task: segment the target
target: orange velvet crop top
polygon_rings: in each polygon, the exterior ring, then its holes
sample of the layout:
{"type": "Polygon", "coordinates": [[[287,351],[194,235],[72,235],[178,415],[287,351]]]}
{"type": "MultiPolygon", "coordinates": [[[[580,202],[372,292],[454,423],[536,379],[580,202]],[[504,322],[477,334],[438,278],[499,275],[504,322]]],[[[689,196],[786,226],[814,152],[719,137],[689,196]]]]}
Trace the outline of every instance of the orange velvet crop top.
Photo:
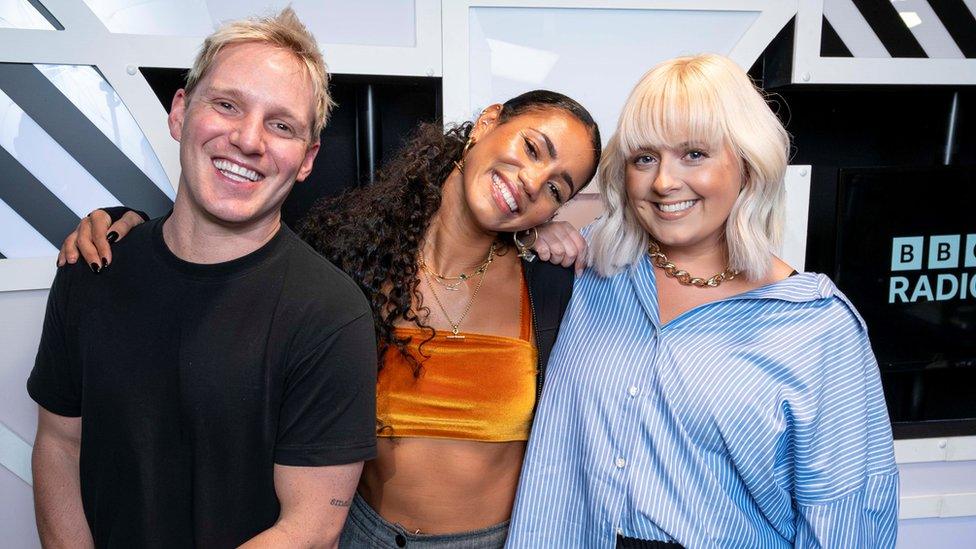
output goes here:
{"type": "MultiPolygon", "coordinates": [[[[497,442],[527,440],[536,398],[537,350],[532,340],[532,320],[527,287],[523,279],[522,285],[520,335],[516,338],[462,332],[463,340],[447,339],[444,331],[438,331],[436,337],[423,345],[425,359],[420,377],[415,377],[411,366],[396,349],[387,350],[378,378],[377,395],[378,437],[424,437],[497,442]]],[[[410,350],[416,357],[418,346],[430,333],[417,328],[395,328],[398,336],[411,335],[410,350]]]]}

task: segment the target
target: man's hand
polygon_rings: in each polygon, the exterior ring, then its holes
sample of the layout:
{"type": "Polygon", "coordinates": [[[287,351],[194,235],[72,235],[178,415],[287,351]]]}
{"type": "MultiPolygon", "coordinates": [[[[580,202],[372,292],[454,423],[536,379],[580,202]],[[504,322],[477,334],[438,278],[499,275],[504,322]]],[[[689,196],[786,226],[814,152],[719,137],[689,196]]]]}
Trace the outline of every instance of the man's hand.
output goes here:
{"type": "Polygon", "coordinates": [[[136,226],[144,222],[140,216],[132,211],[126,212],[122,218],[113,223],[108,213],[100,209],[92,211],[87,217],[81,219],[75,231],[68,235],[61,246],[56,264],[60,267],[66,264],[74,264],[81,256],[94,272],[112,263],[112,254],[110,244],[121,240],[136,226]]]}
{"type": "Polygon", "coordinates": [[[315,467],[303,467],[274,465],[275,490],[281,505],[281,510],[278,520],[272,527],[245,543],[242,548],[253,549],[266,547],[333,548],[338,546],[339,539],[363,466],[362,461],[352,464],[315,467]]]}
{"type": "Polygon", "coordinates": [[[575,270],[578,277],[587,265],[587,243],[576,228],[568,222],[560,221],[553,221],[538,226],[538,237],[533,248],[541,260],[568,267],[575,264],[575,270]]]}
{"type": "Polygon", "coordinates": [[[81,419],[59,416],[39,407],[38,427],[32,454],[33,486],[36,521],[41,544],[46,548],[88,548],[94,546],[90,529],[83,511],[80,487],[79,462],[81,439],[81,419]]]}

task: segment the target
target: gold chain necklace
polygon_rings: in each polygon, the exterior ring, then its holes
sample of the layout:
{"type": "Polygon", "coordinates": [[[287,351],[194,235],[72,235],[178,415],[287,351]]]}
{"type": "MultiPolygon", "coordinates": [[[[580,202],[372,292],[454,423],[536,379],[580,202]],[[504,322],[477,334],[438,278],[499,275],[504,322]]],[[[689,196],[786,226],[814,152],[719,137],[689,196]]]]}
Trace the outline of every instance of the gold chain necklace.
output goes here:
{"type": "Polygon", "coordinates": [[[471,278],[484,274],[488,267],[493,261],[496,248],[496,243],[492,242],[486,260],[470,274],[463,272],[456,276],[445,276],[433,270],[425,261],[422,252],[419,254],[418,263],[422,270],[428,275],[433,277],[441,286],[450,291],[455,291],[459,290],[460,286],[465,283],[471,278]]]}
{"type": "Polygon", "coordinates": [[[489,257],[483,267],[478,270],[474,276],[480,275],[478,283],[468,300],[464,309],[457,321],[452,320],[448,314],[442,302],[441,302],[431,281],[431,276],[426,269],[423,269],[424,275],[424,279],[439,309],[451,327],[452,334],[445,337],[449,339],[464,340],[465,336],[459,333],[460,324],[468,314],[474,301],[484,282],[487,269],[493,259],[495,245],[493,244],[489,251],[489,257]]]}
{"type": "Polygon", "coordinates": [[[670,277],[674,278],[681,284],[702,288],[709,287],[716,287],[726,280],[731,280],[738,276],[740,272],[729,267],[723,271],[707,279],[692,276],[686,271],[677,268],[675,264],[671,262],[661,250],[659,245],[655,242],[651,241],[648,246],[648,253],[654,265],[664,270],[665,274],[670,277]]]}

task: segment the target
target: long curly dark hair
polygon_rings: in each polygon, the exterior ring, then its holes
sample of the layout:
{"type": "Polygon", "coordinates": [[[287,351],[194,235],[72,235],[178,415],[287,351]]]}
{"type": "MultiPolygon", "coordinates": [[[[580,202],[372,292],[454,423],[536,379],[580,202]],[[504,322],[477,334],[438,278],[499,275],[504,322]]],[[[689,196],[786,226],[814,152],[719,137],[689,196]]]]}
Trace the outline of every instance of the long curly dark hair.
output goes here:
{"type": "MultiPolygon", "coordinates": [[[[421,124],[396,156],[377,173],[375,183],[353,189],[337,197],[324,199],[313,205],[300,230],[301,237],[358,283],[370,302],[381,360],[390,347],[395,347],[407,360],[416,375],[420,374],[422,360],[408,351],[409,339],[395,336],[394,324],[402,319],[413,323],[427,333],[426,342],[434,337],[434,332],[417,313],[429,314],[417,289],[419,283],[417,255],[432,218],[441,206],[441,189],[461,155],[473,126],[471,121],[443,130],[440,124],[421,124]]],[[[518,96],[504,103],[498,120],[500,124],[528,111],[551,109],[559,109],[569,113],[589,129],[594,153],[594,166],[598,165],[601,153],[601,141],[598,126],[587,110],[574,100],[556,92],[536,90],[518,96]]]]}

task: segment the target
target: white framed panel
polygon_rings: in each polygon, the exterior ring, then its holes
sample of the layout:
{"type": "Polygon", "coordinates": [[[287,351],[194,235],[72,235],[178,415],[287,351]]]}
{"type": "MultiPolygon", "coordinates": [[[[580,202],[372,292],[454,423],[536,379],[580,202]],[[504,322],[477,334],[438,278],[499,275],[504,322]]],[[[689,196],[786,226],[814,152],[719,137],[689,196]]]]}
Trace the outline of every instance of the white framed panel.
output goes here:
{"type": "Polygon", "coordinates": [[[799,272],[803,272],[805,268],[805,259],[807,240],[811,179],[811,165],[789,165],[784,180],[786,190],[785,219],[784,233],[780,253],[780,258],[799,272]]]}
{"type": "Polygon", "coordinates": [[[49,289],[57,271],[56,256],[49,257],[27,258],[9,258],[0,260],[0,292],[43,289],[49,289]]]}
{"type": "MultiPolygon", "coordinates": [[[[969,85],[976,84],[976,59],[959,58],[958,48],[948,43],[934,21],[926,30],[927,34],[920,35],[921,29],[912,29],[927,54],[942,56],[937,58],[892,58],[877,39],[870,36],[870,29],[858,19],[860,16],[849,0],[799,0],[796,22],[791,81],[798,84],[876,84],[969,85]],[[856,57],[820,57],[822,21],[826,13],[838,34],[856,57]]],[[[974,2],[968,2],[969,10],[976,9],[974,2]]]]}
{"type": "Polygon", "coordinates": [[[457,122],[470,119],[483,106],[541,86],[573,96],[587,106],[599,123],[604,140],[611,135],[621,106],[638,78],[655,64],[676,55],[712,51],[728,55],[747,70],[774,37],[795,13],[795,1],[730,0],[726,1],[647,1],[629,0],[607,1],[559,0],[518,2],[498,0],[457,0],[443,3],[444,121],[457,122]]]}

